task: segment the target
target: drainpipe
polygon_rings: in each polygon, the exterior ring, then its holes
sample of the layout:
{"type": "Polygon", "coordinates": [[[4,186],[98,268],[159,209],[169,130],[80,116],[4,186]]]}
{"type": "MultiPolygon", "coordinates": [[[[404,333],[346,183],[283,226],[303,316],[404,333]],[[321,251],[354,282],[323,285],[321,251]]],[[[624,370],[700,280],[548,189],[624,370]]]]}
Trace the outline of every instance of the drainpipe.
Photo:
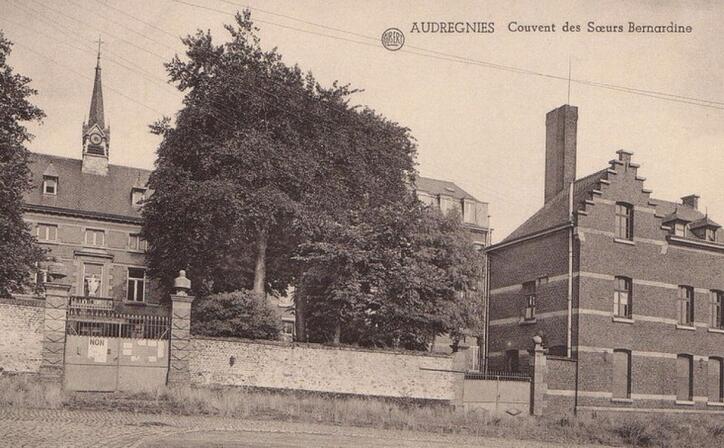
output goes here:
{"type": "MultiPolygon", "coordinates": [[[[489,314],[490,304],[490,271],[491,273],[490,264],[490,254],[486,251],[484,254],[484,269],[485,273],[484,286],[484,334],[483,357],[484,366],[483,367],[483,373],[487,374],[489,362],[488,358],[489,350],[489,326],[490,318],[489,314]]],[[[489,229],[486,238],[486,249],[490,246],[492,229],[489,229]]]]}
{"type": "Polygon", "coordinates": [[[572,319],[573,305],[572,301],[573,291],[573,247],[574,227],[573,204],[573,197],[574,183],[571,181],[569,188],[569,202],[568,200],[569,218],[570,226],[568,232],[568,279],[567,302],[568,307],[567,322],[567,357],[572,358],[572,319]]]}

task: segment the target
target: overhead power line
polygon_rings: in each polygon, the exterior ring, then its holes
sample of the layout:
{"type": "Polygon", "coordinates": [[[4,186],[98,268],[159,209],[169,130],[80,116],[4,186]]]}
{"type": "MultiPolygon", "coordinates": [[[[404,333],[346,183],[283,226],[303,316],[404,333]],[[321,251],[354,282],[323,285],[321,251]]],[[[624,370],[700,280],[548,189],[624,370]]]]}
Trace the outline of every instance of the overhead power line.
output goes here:
{"type": "MultiPolygon", "coordinates": [[[[720,105],[724,106],[724,102],[668,93],[654,90],[641,89],[582,79],[570,79],[574,83],[665,100],[718,109],[724,109],[714,105],[720,105]]],[[[408,44],[407,48],[423,51],[432,54],[423,54],[403,48],[399,51],[437,59],[483,66],[488,68],[559,80],[569,82],[569,77],[550,74],[518,67],[503,65],[438,51],[408,44]]],[[[363,34],[325,25],[283,14],[278,13],[228,0],[217,0],[223,3],[238,7],[247,8],[263,13],[280,17],[328,30],[363,38],[375,42],[379,42],[379,38],[363,34]]],[[[282,25],[271,22],[255,19],[262,23],[266,23],[302,32],[309,33],[375,47],[379,48],[379,44],[373,44],[341,38],[333,35],[317,33],[310,31],[282,25]]],[[[231,13],[224,11],[191,3],[183,0],[169,0],[174,2],[227,14],[231,13]]]]}

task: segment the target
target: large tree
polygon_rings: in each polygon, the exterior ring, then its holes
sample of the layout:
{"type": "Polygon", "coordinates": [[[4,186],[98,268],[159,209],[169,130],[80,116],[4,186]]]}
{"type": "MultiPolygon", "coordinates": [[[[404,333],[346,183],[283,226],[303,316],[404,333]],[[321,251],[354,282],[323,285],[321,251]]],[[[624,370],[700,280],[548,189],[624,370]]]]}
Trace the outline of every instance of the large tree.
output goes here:
{"type": "Polygon", "coordinates": [[[444,333],[458,334],[463,330],[478,331],[482,322],[482,301],[475,290],[482,275],[482,256],[474,247],[456,212],[444,216],[437,210],[425,208],[411,195],[404,201],[365,209],[353,214],[347,224],[331,223],[323,227],[316,239],[303,245],[299,257],[308,267],[301,279],[298,294],[308,305],[308,336],[310,340],[320,342],[341,342],[372,346],[400,346],[411,349],[423,349],[438,335],[444,333]]]}
{"type": "Polygon", "coordinates": [[[285,64],[277,50],[263,51],[249,12],[236,15],[236,23],[226,27],[231,37],[227,43],[215,44],[210,33],[201,31],[182,39],[187,48],[184,58],[178,56],[166,65],[170,78],[186,96],[173,126],[169,119],[152,126],[163,138],[149,186],[155,191],[144,207],[144,234],[149,241],[150,272],[169,285],[179,268],[186,268],[202,295],[248,288],[259,294],[285,291],[300,268],[291,258],[297,245],[325,221],[343,221],[348,211],[370,203],[384,203],[404,195],[407,176],[413,171],[414,145],[406,129],[388,121],[368,109],[351,107],[347,101],[355,91],[344,85],[321,86],[311,74],[303,74],[298,67],[285,64]]]}
{"type": "Polygon", "coordinates": [[[22,217],[23,194],[30,188],[29,153],[25,145],[32,137],[22,122],[41,121],[45,114],[29,101],[29,97],[38,93],[30,85],[31,79],[14,72],[7,60],[13,46],[0,29],[0,297],[23,290],[28,285],[30,278],[29,274],[41,259],[43,253],[22,217]]]}

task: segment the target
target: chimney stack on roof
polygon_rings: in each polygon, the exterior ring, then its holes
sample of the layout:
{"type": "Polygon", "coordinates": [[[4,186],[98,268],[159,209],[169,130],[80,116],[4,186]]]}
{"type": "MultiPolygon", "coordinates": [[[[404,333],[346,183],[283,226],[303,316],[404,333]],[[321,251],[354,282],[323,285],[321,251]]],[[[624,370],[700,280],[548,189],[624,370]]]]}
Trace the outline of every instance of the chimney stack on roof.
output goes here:
{"type": "Polygon", "coordinates": [[[698,200],[701,197],[695,194],[692,194],[681,198],[682,200],[683,205],[698,210],[698,200]]]}
{"type": "Polygon", "coordinates": [[[546,149],[545,172],[545,203],[547,203],[561,191],[568,188],[571,182],[575,181],[576,175],[577,124],[578,115],[576,106],[564,105],[547,113],[546,118],[546,149]]]}

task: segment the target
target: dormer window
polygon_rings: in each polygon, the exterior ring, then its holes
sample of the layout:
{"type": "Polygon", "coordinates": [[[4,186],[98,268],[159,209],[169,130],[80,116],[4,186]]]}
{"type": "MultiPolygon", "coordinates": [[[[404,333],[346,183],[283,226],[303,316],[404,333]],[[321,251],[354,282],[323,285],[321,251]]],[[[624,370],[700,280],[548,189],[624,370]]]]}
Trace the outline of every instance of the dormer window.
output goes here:
{"type": "Polygon", "coordinates": [[[140,207],[145,199],[146,189],[140,188],[134,188],[136,187],[132,188],[131,197],[131,204],[135,207],[140,207]]]}
{"type": "Polygon", "coordinates": [[[711,242],[715,242],[716,240],[716,233],[715,229],[711,228],[707,228],[706,230],[705,237],[706,240],[711,242]]]}
{"type": "Polygon", "coordinates": [[[674,232],[674,235],[682,237],[686,237],[686,224],[682,222],[678,222],[674,224],[673,228],[674,232]]]}
{"type": "Polygon", "coordinates": [[[44,176],[43,181],[43,194],[50,195],[57,195],[58,185],[58,178],[50,176],[44,176]]]}

